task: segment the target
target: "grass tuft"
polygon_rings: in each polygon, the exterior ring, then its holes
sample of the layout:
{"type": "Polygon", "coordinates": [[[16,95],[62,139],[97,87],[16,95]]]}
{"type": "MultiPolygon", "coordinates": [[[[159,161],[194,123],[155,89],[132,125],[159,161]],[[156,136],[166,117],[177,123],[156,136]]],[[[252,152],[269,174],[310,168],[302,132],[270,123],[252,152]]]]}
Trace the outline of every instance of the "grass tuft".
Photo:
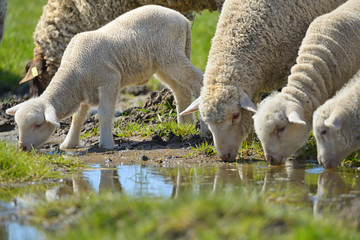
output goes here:
{"type": "Polygon", "coordinates": [[[58,178],[62,176],[61,172],[56,170],[69,170],[81,167],[82,165],[79,160],[58,155],[54,155],[38,154],[33,151],[31,152],[24,152],[19,150],[16,146],[6,142],[0,141],[0,184],[12,182],[39,181],[48,178],[58,178]]]}

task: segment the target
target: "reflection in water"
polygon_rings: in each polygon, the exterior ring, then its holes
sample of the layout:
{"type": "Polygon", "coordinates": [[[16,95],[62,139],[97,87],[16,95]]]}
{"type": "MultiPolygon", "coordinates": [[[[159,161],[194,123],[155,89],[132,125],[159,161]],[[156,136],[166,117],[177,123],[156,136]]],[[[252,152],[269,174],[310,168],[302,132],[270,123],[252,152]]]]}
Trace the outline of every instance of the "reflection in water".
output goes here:
{"type": "Polygon", "coordinates": [[[325,210],[330,211],[338,211],[340,210],[359,194],[359,177],[357,173],[353,178],[349,179],[347,175],[341,177],[341,173],[337,171],[329,169],[329,170],[323,172],[318,179],[318,189],[314,206],[314,215],[316,216],[320,214],[325,210]],[[343,178],[350,180],[345,182],[343,178]]]}
{"type": "Polygon", "coordinates": [[[356,172],[335,170],[329,171],[313,163],[303,163],[291,162],[284,166],[268,166],[266,162],[260,161],[233,164],[221,164],[215,167],[189,167],[167,168],[155,166],[129,165],[110,166],[94,165],[91,170],[86,170],[54,184],[42,185],[33,190],[27,186],[23,192],[18,190],[10,196],[0,195],[0,239],[27,239],[23,236],[32,236],[32,239],[41,239],[42,235],[35,228],[21,225],[11,219],[18,207],[26,207],[40,201],[55,201],[71,195],[86,194],[92,192],[100,193],[108,191],[116,192],[135,197],[153,197],[176,198],[185,193],[190,193],[195,197],[205,193],[222,194],[224,189],[229,188],[250,187],[260,192],[266,199],[283,204],[294,204],[301,207],[313,208],[315,215],[321,214],[323,211],[341,208],[348,200],[360,195],[359,176],[356,172]],[[9,204],[9,199],[13,199],[9,204]]]}

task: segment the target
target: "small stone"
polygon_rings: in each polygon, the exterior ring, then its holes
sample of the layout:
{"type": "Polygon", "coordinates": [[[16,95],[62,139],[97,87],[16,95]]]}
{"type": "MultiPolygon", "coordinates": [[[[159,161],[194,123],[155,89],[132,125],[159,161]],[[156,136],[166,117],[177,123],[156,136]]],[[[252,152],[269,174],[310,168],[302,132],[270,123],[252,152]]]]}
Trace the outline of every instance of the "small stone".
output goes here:
{"type": "Polygon", "coordinates": [[[148,161],[149,159],[150,158],[144,155],[141,155],[139,159],[142,161],[148,161]]]}

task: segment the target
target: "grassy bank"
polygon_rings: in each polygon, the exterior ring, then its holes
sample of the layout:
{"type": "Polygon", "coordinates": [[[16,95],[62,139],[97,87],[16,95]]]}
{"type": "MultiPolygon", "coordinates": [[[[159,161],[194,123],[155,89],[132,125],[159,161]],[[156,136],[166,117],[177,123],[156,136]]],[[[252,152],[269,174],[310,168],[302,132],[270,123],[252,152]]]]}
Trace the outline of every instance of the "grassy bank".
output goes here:
{"type": "Polygon", "coordinates": [[[261,197],[257,192],[241,188],[236,190],[227,189],[222,193],[203,195],[196,197],[183,195],[176,199],[170,200],[160,198],[152,199],[130,198],[120,194],[104,194],[97,196],[74,198],[39,206],[35,211],[36,217],[32,220],[43,226],[58,226],[59,221],[63,223],[60,219],[71,219],[67,223],[54,231],[47,232],[49,239],[254,239],[258,240],[263,239],[358,239],[360,235],[356,230],[333,217],[326,216],[315,219],[310,211],[299,210],[270,203],[261,197]]]}
{"type": "Polygon", "coordinates": [[[19,182],[34,181],[43,180],[47,178],[57,178],[61,177],[64,171],[81,167],[81,163],[79,160],[72,158],[67,158],[63,156],[55,155],[36,154],[35,152],[25,152],[21,151],[14,145],[1,141],[0,142],[0,184],[19,182]]]}

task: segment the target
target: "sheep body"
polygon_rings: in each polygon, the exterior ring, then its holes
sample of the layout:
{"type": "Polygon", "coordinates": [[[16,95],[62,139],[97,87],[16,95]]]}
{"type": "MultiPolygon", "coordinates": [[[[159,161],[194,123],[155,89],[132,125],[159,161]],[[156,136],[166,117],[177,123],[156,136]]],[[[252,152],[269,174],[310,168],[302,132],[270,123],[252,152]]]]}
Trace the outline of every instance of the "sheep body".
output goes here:
{"type": "Polygon", "coordinates": [[[298,53],[297,62],[292,68],[287,84],[280,93],[275,93],[267,98],[260,104],[258,112],[254,115],[255,123],[255,130],[264,147],[266,157],[271,164],[276,164],[283,163],[290,155],[294,153],[306,143],[312,124],[312,116],[317,107],[335,94],[356,72],[360,66],[360,2],[356,0],[349,0],[338,8],[329,13],[319,17],[312,22],[303,41],[298,53]]]}
{"type": "Polygon", "coordinates": [[[326,168],[334,168],[346,157],[356,150],[360,149],[360,70],[334,97],[328,100],[315,111],[313,115],[313,133],[316,139],[317,144],[318,162],[326,168]]]}
{"type": "Polygon", "coordinates": [[[141,6],[151,4],[161,5],[178,11],[192,19],[193,12],[200,12],[205,9],[212,11],[220,9],[224,0],[140,0],[136,1],[132,0],[49,0],[43,9],[43,13],[37,25],[33,35],[35,45],[34,52],[34,57],[27,65],[26,69],[27,73],[20,83],[30,81],[30,96],[40,95],[46,88],[59,67],[64,50],[74,35],[78,33],[97,29],[124,13],[141,6]],[[31,69],[37,67],[37,74],[33,76],[31,69]]]}
{"type": "Polygon", "coordinates": [[[0,42],[1,44],[4,35],[5,23],[5,21],[7,13],[7,0],[0,0],[0,42]]]}
{"type": "MultiPolygon", "coordinates": [[[[153,5],[148,5],[128,12],[98,30],[80,33],[73,38],[66,49],[59,69],[45,92],[39,97],[18,105],[6,112],[10,114],[15,114],[15,120],[19,127],[19,144],[24,148],[35,147],[46,141],[56,125],[58,125],[58,120],[74,114],[69,132],[61,146],[62,149],[79,146],[81,126],[90,106],[98,106],[98,112],[100,120],[100,146],[106,148],[114,148],[114,141],[112,135],[112,119],[117,95],[120,89],[126,86],[145,84],[155,72],[157,77],[170,87],[174,93],[178,111],[183,110],[191,101],[193,95],[198,97],[202,81],[202,72],[194,67],[190,62],[191,42],[191,26],[189,21],[179,13],[170,9],[153,5]],[[38,130],[34,134],[33,129],[38,130]]],[[[192,120],[192,116],[184,118],[179,115],[178,120],[179,124],[192,120]]]]}
{"type": "Polygon", "coordinates": [[[208,124],[213,136],[216,148],[222,160],[234,161],[238,148],[251,131],[253,126],[252,111],[256,111],[256,107],[252,101],[259,102],[261,93],[277,89],[283,85],[296,58],[297,51],[309,25],[315,17],[331,11],[346,0],[304,0],[300,1],[294,0],[245,0],[240,3],[236,0],[226,0],[223,6],[212,43],[204,76],[204,86],[201,92],[201,97],[181,114],[185,114],[199,109],[201,117],[208,124]]]}

